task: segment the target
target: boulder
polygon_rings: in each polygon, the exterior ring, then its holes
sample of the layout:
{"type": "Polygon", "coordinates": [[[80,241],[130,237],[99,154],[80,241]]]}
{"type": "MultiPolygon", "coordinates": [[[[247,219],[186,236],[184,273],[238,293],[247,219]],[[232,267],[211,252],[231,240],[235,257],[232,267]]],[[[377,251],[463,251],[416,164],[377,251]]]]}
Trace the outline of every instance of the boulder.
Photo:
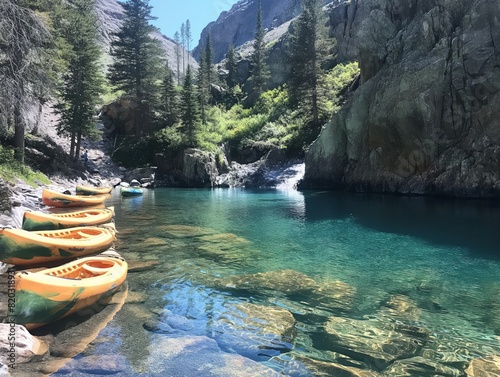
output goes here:
{"type": "Polygon", "coordinates": [[[20,325],[7,323],[0,323],[0,363],[7,365],[26,363],[32,361],[37,361],[42,359],[48,354],[49,348],[47,343],[30,334],[26,328],[20,325]]]}
{"type": "Polygon", "coordinates": [[[185,182],[188,187],[213,187],[218,175],[217,164],[215,156],[213,153],[209,153],[196,149],[188,149],[184,151],[183,162],[183,167],[182,171],[184,176],[185,182]]]}
{"type": "Polygon", "coordinates": [[[470,377],[494,377],[500,375],[500,356],[496,355],[491,356],[472,360],[465,372],[470,377]]]}

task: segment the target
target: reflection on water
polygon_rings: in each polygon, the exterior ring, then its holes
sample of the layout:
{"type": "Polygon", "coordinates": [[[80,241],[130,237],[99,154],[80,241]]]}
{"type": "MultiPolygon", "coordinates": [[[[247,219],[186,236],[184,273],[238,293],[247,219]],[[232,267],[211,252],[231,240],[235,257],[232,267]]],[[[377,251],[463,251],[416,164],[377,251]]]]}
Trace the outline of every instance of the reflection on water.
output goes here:
{"type": "Polygon", "coordinates": [[[101,373],[107,368],[123,375],[248,376],[300,376],[353,375],[360,371],[408,376],[462,375],[471,359],[500,354],[500,258],[496,249],[499,239],[497,202],[395,197],[317,192],[230,189],[198,190],[161,189],[145,191],[143,197],[122,199],[115,193],[107,205],[115,205],[118,238],[117,249],[128,261],[131,268],[128,279],[129,292],[127,302],[96,340],[62,372],[77,376],[101,373]],[[92,360],[103,367],[87,367],[92,360]]]}

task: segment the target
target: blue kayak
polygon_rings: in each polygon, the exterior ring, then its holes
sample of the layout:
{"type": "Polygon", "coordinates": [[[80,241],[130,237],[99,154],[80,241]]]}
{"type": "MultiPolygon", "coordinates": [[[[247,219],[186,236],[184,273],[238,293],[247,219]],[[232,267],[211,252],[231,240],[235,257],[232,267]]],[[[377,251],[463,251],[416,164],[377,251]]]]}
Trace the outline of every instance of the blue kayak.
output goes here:
{"type": "Polygon", "coordinates": [[[142,195],[143,193],[143,189],[139,187],[121,187],[121,195],[124,196],[135,196],[142,195]]]}

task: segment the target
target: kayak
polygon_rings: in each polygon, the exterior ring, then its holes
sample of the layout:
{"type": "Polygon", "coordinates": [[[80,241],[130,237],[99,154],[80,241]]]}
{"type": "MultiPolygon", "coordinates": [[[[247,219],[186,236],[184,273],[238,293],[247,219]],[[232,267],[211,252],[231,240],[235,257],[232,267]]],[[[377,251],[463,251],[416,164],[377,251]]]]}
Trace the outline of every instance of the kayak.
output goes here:
{"type": "Polygon", "coordinates": [[[135,196],[142,195],[143,193],[143,189],[139,187],[121,187],[121,195],[124,196],[135,196]]]}
{"type": "Polygon", "coordinates": [[[114,215],[114,207],[110,207],[103,209],[88,209],[80,211],[56,214],[50,213],[46,213],[39,211],[26,211],[24,214],[22,224],[22,229],[30,231],[43,230],[51,230],[64,229],[74,227],[100,225],[111,221],[114,215]]]}
{"type": "MultiPolygon", "coordinates": [[[[62,318],[92,305],[97,311],[99,307],[107,303],[107,299],[112,296],[126,279],[128,266],[126,262],[121,258],[102,256],[95,256],[78,259],[60,266],[36,272],[21,271],[15,274],[15,313],[16,323],[31,329],[55,322],[62,318]]],[[[90,314],[88,308],[84,315],[90,314]]]]}
{"type": "Polygon", "coordinates": [[[8,228],[0,229],[0,261],[10,264],[21,266],[38,264],[71,259],[92,254],[103,252],[111,247],[115,238],[116,231],[113,223],[100,226],[78,227],[63,230],[41,231],[29,231],[21,229],[10,229],[8,228]]]}
{"type": "Polygon", "coordinates": [[[103,203],[106,198],[106,195],[93,195],[89,196],[85,195],[74,195],[61,193],[47,189],[42,190],[42,201],[46,206],[64,207],[90,206],[103,203]]]}
{"type": "Polygon", "coordinates": [[[99,195],[108,194],[112,191],[112,187],[91,187],[79,185],[77,185],[76,188],[76,194],[79,195],[99,195]]]}

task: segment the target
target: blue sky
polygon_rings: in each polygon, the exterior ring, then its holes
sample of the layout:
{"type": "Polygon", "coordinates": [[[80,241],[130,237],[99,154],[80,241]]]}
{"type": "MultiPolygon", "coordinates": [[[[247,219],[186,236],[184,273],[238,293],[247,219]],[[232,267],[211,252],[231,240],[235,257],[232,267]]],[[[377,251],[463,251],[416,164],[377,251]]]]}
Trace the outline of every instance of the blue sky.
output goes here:
{"type": "Polygon", "coordinates": [[[176,31],[180,32],[181,24],[189,19],[191,24],[192,40],[191,49],[195,47],[198,43],[202,29],[209,23],[216,20],[222,11],[227,11],[239,0],[150,0],[149,3],[153,8],[151,14],[159,19],[152,21],[152,24],[160,28],[162,33],[168,37],[173,38],[176,31]]]}

